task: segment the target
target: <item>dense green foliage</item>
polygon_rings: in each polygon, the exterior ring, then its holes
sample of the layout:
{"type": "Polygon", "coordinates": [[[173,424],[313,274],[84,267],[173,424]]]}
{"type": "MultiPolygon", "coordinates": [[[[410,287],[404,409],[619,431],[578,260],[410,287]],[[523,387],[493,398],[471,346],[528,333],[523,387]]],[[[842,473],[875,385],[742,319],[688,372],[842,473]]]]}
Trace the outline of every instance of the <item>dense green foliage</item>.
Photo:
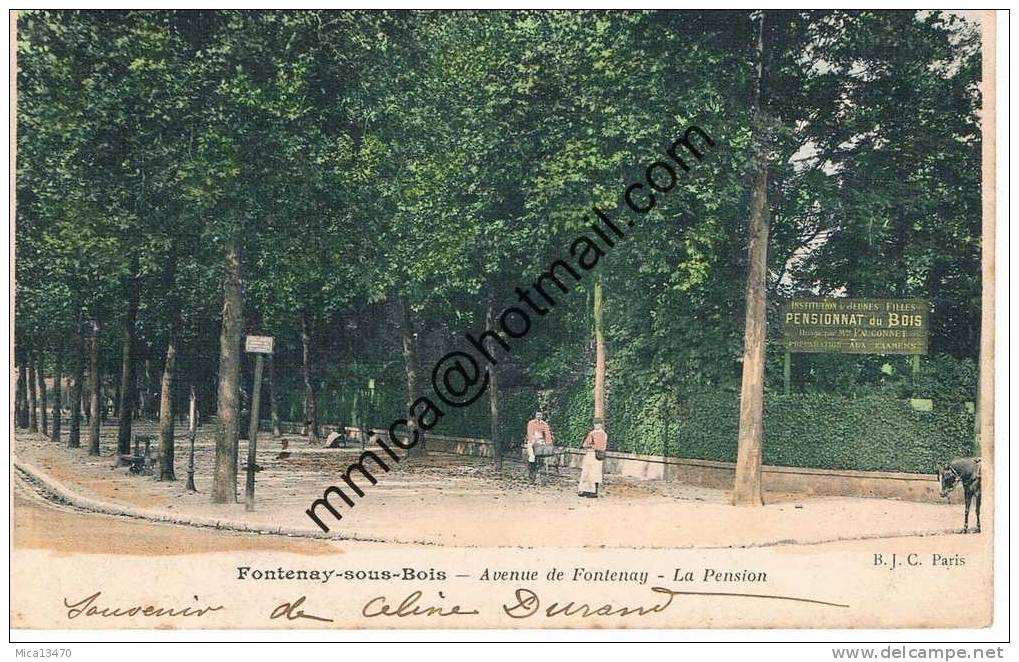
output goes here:
{"type": "MultiPolygon", "coordinates": [[[[300,421],[305,415],[306,377],[325,422],[386,424],[406,410],[404,336],[411,338],[422,383],[437,358],[484,325],[487,306],[505,307],[585,225],[591,205],[617,209],[619,193],[691,123],[709,130],[717,145],[599,266],[605,287],[609,444],[620,450],[732,460],[743,327],[749,163],[753,125],[748,107],[753,29],[751,12],[587,11],[408,12],[232,11],[28,11],[19,17],[16,350],[40,355],[51,373],[62,354],[65,374],[76,356],[74,337],[93,320],[102,324],[101,361],[105,375],[117,374],[132,283],[140,289],[136,348],[140,393],[153,403],[169,337],[180,335],[174,400],[180,409],[192,384],[204,413],[215,412],[225,248],[237,242],[242,260],[245,332],[273,335],[280,416],[300,421]]],[[[793,359],[793,396],[784,399],[777,319],[771,319],[765,461],[801,465],[928,470],[934,457],[966,448],[973,429],[954,408],[974,399],[980,308],[980,53],[977,27],[948,12],[768,12],[765,110],[772,157],[769,316],[791,296],[929,297],[932,353],[914,376],[906,358],[799,354],[793,359]],[[909,396],[935,399],[934,415],[905,410],[909,396]],[[890,424],[863,426],[865,412],[890,424]]],[[[580,286],[499,363],[504,438],[515,442],[534,407],[546,407],[559,440],[575,445],[592,422],[590,288],[580,286]]],[[[482,402],[446,417],[434,432],[488,436],[488,409],[482,402]]],[[[250,391],[252,361],[244,359],[242,389],[250,391]]]]}
{"type": "MultiPolygon", "coordinates": [[[[769,394],[766,401],[765,426],[768,441],[764,451],[764,463],[771,465],[836,469],[900,471],[932,473],[944,458],[972,454],[974,416],[963,405],[939,405],[931,412],[916,411],[908,402],[885,395],[851,397],[818,393],[801,395],[769,394]]],[[[735,461],[739,397],[737,389],[720,389],[691,394],[683,400],[674,419],[645,418],[647,412],[638,410],[632,417],[626,412],[616,420],[616,429],[620,431],[617,448],[645,454],[664,454],[682,457],[729,462],[735,461]]]]}
{"type": "MultiPolygon", "coordinates": [[[[956,401],[962,391],[975,392],[973,366],[957,365],[955,370],[970,371],[970,378],[960,377],[949,368],[943,368],[953,379],[951,394],[931,382],[933,370],[922,371],[913,379],[876,384],[852,394],[811,392],[783,395],[780,390],[767,394],[765,418],[768,443],[765,448],[764,462],[773,465],[835,469],[896,471],[932,473],[943,458],[973,454],[974,417],[973,401],[956,401]],[[933,412],[918,411],[909,404],[912,397],[934,399],[933,412]]],[[[615,451],[734,462],[736,451],[739,396],[737,385],[695,390],[674,398],[614,374],[609,399],[610,447],[615,451]]],[[[589,429],[593,403],[590,379],[578,383],[543,406],[553,423],[557,439],[576,448],[589,429]]],[[[487,436],[487,418],[482,411],[470,410],[443,427],[444,434],[478,437],[487,436]]],[[[510,420],[525,420],[538,397],[534,392],[516,392],[517,400],[508,404],[510,420]]]]}

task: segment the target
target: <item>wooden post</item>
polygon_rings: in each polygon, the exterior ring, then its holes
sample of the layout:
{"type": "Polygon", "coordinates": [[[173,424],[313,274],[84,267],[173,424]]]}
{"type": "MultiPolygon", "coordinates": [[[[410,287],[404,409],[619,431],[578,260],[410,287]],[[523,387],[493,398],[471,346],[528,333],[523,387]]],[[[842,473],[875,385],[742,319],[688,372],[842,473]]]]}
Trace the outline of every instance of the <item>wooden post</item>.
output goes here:
{"type": "Polygon", "coordinates": [[[197,423],[197,417],[196,396],[193,384],[190,389],[189,416],[189,434],[190,438],[189,447],[189,455],[186,486],[186,491],[193,492],[197,492],[194,480],[195,466],[194,462],[195,458],[195,443],[197,423]]]}
{"type": "Polygon", "coordinates": [[[245,505],[246,511],[254,511],[255,468],[256,464],[257,436],[259,424],[259,411],[261,386],[264,358],[264,354],[257,353],[254,374],[248,442],[248,461],[246,474],[245,505]]]}
{"type": "Polygon", "coordinates": [[[784,377],[784,393],[786,396],[790,395],[791,367],[791,353],[787,350],[784,355],[784,369],[783,373],[784,377]]]}

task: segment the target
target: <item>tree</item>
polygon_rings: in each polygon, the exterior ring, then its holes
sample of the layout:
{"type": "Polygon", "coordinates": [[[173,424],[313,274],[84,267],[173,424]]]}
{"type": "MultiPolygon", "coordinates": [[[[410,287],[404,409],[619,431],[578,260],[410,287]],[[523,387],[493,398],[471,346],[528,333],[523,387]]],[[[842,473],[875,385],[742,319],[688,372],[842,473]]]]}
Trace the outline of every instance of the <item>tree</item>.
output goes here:
{"type": "Polygon", "coordinates": [[[37,391],[36,364],[32,359],[31,351],[26,357],[28,364],[27,376],[28,384],[29,432],[39,432],[39,426],[38,422],[39,416],[39,405],[37,391]]]}
{"type": "MultiPolygon", "coordinates": [[[[765,332],[783,297],[830,295],[927,297],[933,301],[930,369],[962,395],[976,354],[980,299],[979,37],[966,20],[946,12],[769,11],[762,22],[744,11],[248,12],[230,11],[31,11],[19,14],[18,135],[15,302],[16,414],[21,428],[43,401],[44,372],[69,373],[68,446],[80,445],[82,397],[88,399],[90,447],[99,447],[94,401],[108,387],[119,403],[118,452],[129,450],[133,414],[159,417],[161,478],[174,477],[173,419],[192,387],[202,411],[218,419],[213,499],[228,502],[236,495],[240,391],[250,363],[239,349],[244,331],[274,335],[278,345],[270,370],[270,417],[335,424],[423,408],[432,363],[465,335],[499,331],[499,311],[517,300],[514,291],[591,224],[594,206],[619,221],[634,220],[633,232],[550,314],[533,315],[535,341],[505,347],[489,336],[487,407],[442,412],[444,431],[509,440],[539,400],[569,443],[596,417],[604,417],[620,450],[667,455],[677,451],[685,414],[701,391],[742,399],[740,453],[719,447],[717,459],[739,462],[734,500],[759,501],[759,467],[769,451],[759,416],[782,359],[765,332]],[[631,214],[619,193],[694,124],[712,138],[644,215],[631,214]]],[[[900,398],[919,386],[880,371],[888,357],[816,355],[796,359],[796,388],[831,394],[875,391],[900,398]]]]}
{"type": "Polygon", "coordinates": [[[40,426],[41,432],[45,435],[49,435],[48,422],[48,416],[46,408],[48,402],[47,387],[45,379],[44,367],[41,352],[36,355],[36,374],[38,381],[39,408],[40,426]]]}
{"type": "Polygon", "coordinates": [[[80,318],[74,326],[72,345],[73,357],[73,368],[71,385],[69,397],[70,409],[68,440],[68,448],[80,448],[80,429],[82,414],[82,403],[84,380],[84,344],[82,334],[82,326],[80,318]]]}
{"type": "Polygon", "coordinates": [[[136,344],[135,340],[139,299],[139,288],[137,272],[137,259],[134,259],[132,273],[126,278],[124,287],[127,306],[122,329],[122,344],[120,386],[119,391],[117,452],[122,455],[131,454],[132,427],[136,398],[136,344]]]}
{"type": "MultiPolygon", "coordinates": [[[[767,217],[768,159],[763,138],[758,137],[753,159],[752,184],[749,230],[749,250],[742,387],[740,401],[739,440],[733,496],[733,505],[763,505],[761,489],[761,470],[764,429],[763,424],[764,371],[767,321],[766,316],[766,287],[768,251],[768,221],[767,217]]],[[[755,128],[758,132],[765,131],[765,125],[760,112],[764,73],[765,49],[764,40],[766,14],[762,10],[757,19],[759,23],[756,49],[755,76],[752,112],[756,119],[755,128]]]]}
{"type": "Polygon", "coordinates": [[[171,304],[171,312],[178,315],[172,322],[168,339],[161,381],[158,428],[159,446],[159,462],[160,470],[159,481],[171,481],[176,480],[174,468],[175,453],[174,440],[174,407],[173,400],[175,368],[180,325],[179,316],[179,305],[171,304]]]}
{"type": "Polygon", "coordinates": [[[596,276],[594,287],[593,306],[594,337],[595,351],[594,390],[593,396],[594,408],[593,416],[595,423],[605,423],[605,372],[606,368],[605,351],[602,284],[600,276],[596,276]]]}
{"type": "Polygon", "coordinates": [[[61,442],[62,422],[63,384],[64,377],[63,366],[63,350],[57,349],[55,357],[56,357],[54,379],[51,440],[55,443],[61,442]]]}
{"type": "Polygon", "coordinates": [[[237,500],[238,434],[239,396],[238,392],[241,354],[241,336],[243,313],[243,296],[241,286],[241,260],[237,237],[228,242],[226,250],[223,289],[223,305],[218,387],[218,427],[212,497],[214,503],[225,503],[237,500]]]}
{"type": "Polygon", "coordinates": [[[101,388],[100,335],[100,324],[98,320],[93,318],[90,322],[91,332],[88,347],[89,360],[88,379],[89,405],[89,454],[95,456],[101,455],[101,446],[100,429],[102,417],[101,388]]]}
{"type": "Polygon", "coordinates": [[[27,387],[27,368],[22,360],[18,360],[18,374],[16,386],[16,422],[18,427],[25,428],[29,426],[27,387]]]}

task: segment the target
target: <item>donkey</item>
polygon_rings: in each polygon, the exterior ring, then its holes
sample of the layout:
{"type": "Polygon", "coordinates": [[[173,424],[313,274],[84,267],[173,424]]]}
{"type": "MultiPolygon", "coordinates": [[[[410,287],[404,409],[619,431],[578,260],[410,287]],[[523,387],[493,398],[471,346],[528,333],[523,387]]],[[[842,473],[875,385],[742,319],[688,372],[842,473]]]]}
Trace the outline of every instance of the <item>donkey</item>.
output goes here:
{"type": "Polygon", "coordinates": [[[959,481],[963,484],[965,503],[964,526],[962,533],[968,533],[968,524],[971,502],[975,496],[976,518],[975,534],[981,531],[980,518],[981,496],[981,458],[955,458],[937,470],[941,487],[941,496],[946,499],[959,481]]]}

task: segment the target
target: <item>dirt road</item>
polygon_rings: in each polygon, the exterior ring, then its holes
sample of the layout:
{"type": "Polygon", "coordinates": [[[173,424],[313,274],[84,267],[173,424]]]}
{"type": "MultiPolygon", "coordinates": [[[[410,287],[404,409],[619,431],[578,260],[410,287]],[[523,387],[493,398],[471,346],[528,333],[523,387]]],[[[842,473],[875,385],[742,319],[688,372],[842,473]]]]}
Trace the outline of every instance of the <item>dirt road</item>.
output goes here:
{"type": "Polygon", "coordinates": [[[16,478],[12,501],[14,522],[12,544],[14,548],[49,550],[63,554],[106,554],[152,556],[167,556],[238,551],[281,551],[313,555],[343,553],[334,542],[273,536],[249,535],[151,522],[84,511],[48,499],[22,478],[16,478]]]}
{"type": "MultiPolygon", "coordinates": [[[[657,480],[608,475],[602,499],[581,499],[576,494],[576,474],[566,471],[538,487],[527,483],[523,466],[510,462],[498,473],[486,459],[433,452],[425,457],[402,461],[387,473],[379,473],[376,485],[365,484],[365,496],[352,508],[343,507],[342,522],[318,508],[331,534],[354,539],[464,547],[710,548],[777,545],[787,543],[817,544],[830,541],[947,534],[961,526],[961,506],[875,499],[768,494],[767,506],[750,511],[728,505],[728,492],[657,480]]],[[[360,450],[310,448],[295,440],[289,457],[277,459],[278,445],[269,441],[259,447],[255,513],[246,513],[242,504],[211,504],[208,494],[214,443],[211,433],[204,432],[196,443],[198,494],[184,491],[183,481],[161,482],[112,467],[110,456],[89,457],[84,449],[68,449],[36,435],[18,433],[15,453],[76,493],[99,501],[193,517],[240,521],[264,527],[286,527],[322,533],[305,512],[358,456],[360,450]]],[[[105,448],[113,447],[115,428],[103,428],[105,448]]],[[[179,443],[178,476],[182,476],[184,443],[179,443]]]]}

